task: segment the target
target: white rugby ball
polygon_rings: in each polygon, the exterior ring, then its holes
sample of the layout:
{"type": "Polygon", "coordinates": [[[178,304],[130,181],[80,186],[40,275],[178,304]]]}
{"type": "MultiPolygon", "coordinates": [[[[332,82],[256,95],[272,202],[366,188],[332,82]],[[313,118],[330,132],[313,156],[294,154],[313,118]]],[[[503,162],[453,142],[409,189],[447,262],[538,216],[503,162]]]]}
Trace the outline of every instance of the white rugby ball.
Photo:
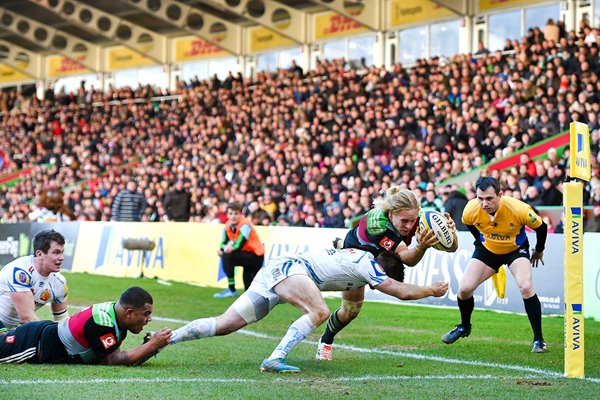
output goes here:
{"type": "Polygon", "coordinates": [[[430,230],[433,230],[435,235],[440,242],[432,247],[441,251],[448,251],[453,246],[454,238],[453,234],[448,224],[448,221],[442,213],[432,210],[420,210],[419,223],[421,234],[423,234],[430,230]]]}

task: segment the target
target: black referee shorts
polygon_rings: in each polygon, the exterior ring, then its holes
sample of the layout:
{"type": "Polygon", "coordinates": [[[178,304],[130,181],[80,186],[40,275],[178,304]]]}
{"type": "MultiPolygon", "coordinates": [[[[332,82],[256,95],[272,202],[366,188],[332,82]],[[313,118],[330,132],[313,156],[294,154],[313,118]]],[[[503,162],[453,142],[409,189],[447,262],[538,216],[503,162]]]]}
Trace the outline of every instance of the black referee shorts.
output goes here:
{"type": "Polygon", "coordinates": [[[68,358],[66,350],[60,341],[58,335],[58,327],[57,323],[50,321],[37,321],[24,324],[0,336],[0,363],[46,363],[61,362],[68,358]]]}
{"type": "Polygon", "coordinates": [[[493,269],[497,272],[502,265],[510,266],[517,258],[526,258],[530,261],[529,246],[528,240],[521,247],[514,251],[506,254],[500,254],[500,255],[493,253],[487,249],[481,244],[477,242],[475,244],[475,249],[471,258],[477,259],[493,269]]]}

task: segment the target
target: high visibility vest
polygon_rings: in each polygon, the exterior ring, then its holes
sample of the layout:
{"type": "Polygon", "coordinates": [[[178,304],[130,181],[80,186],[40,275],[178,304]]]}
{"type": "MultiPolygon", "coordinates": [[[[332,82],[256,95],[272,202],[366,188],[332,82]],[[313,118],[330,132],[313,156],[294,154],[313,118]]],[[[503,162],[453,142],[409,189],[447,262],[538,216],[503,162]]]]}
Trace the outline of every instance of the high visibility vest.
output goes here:
{"type": "Polygon", "coordinates": [[[251,222],[246,217],[241,217],[236,226],[235,233],[231,228],[231,224],[226,224],[225,230],[227,238],[231,241],[237,241],[239,237],[242,225],[247,225],[251,228],[251,232],[249,237],[239,251],[251,252],[259,256],[264,255],[264,247],[258,236],[258,235],[251,222]]]}

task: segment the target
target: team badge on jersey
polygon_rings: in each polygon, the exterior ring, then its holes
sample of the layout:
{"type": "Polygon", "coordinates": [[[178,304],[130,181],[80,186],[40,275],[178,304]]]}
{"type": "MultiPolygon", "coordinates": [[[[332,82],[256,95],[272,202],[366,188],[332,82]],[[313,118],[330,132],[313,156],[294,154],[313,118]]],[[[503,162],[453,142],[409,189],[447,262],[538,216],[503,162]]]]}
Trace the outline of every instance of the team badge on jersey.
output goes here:
{"type": "Polygon", "coordinates": [[[115,345],[116,344],[116,340],[113,334],[111,333],[109,333],[105,335],[100,337],[100,340],[105,349],[107,349],[115,345]]]}
{"type": "Polygon", "coordinates": [[[381,247],[389,251],[390,250],[391,250],[394,244],[393,240],[390,239],[386,236],[385,236],[380,240],[379,244],[381,247]]]}
{"type": "Polygon", "coordinates": [[[11,336],[7,336],[5,340],[5,343],[10,344],[14,343],[15,339],[15,336],[13,335],[9,335],[11,336]]]}
{"type": "Polygon", "coordinates": [[[376,261],[372,260],[371,261],[371,265],[374,271],[376,276],[382,276],[387,275],[386,273],[381,266],[376,261]]]}
{"type": "Polygon", "coordinates": [[[49,290],[48,289],[44,289],[41,294],[40,296],[40,300],[44,301],[44,302],[49,300],[51,296],[51,294],[49,290]]]}
{"type": "Polygon", "coordinates": [[[20,285],[25,286],[29,286],[32,284],[31,280],[31,276],[25,271],[24,270],[19,268],[15,268],[14,270],[13,279],[14,283],[20,285]]]}

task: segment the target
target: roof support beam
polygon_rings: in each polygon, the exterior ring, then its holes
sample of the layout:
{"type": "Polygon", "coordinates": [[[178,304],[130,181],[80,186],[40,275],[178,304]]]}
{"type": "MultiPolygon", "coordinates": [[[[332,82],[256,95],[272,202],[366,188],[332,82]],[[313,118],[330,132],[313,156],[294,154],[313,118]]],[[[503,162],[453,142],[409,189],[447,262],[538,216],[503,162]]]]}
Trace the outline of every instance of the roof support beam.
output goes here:
{"type": "Polygon", "coordinates": [[[121,0],[156,17],[207,41],[233,54],[238,55],[242,54],[241,35],[241,30],[240,26],[199,9],[175,0],[164,0],[154,3],[136,0],[121,0]]]}
{"type": "Polygon", "coordinates": [[[47,49],[56,52],[85,67],[96,72],[100,71],[100,50],[98,46],[62,31],[55,28],[49,27],[42,23],[11,11],[4,8],[0,7],[0,27],[1,27],[29,41],[47,49]]]}
{"type": "Polygon", "coordinates": [[[166,38],[164,36],[104,11],[74,0],[30,0],[48,9],[68,21],[87,29],[89,29],[107,38],[124,45],[143,55],[148,57],[159,63],[163,64],[167,64],[166,38]]]}

